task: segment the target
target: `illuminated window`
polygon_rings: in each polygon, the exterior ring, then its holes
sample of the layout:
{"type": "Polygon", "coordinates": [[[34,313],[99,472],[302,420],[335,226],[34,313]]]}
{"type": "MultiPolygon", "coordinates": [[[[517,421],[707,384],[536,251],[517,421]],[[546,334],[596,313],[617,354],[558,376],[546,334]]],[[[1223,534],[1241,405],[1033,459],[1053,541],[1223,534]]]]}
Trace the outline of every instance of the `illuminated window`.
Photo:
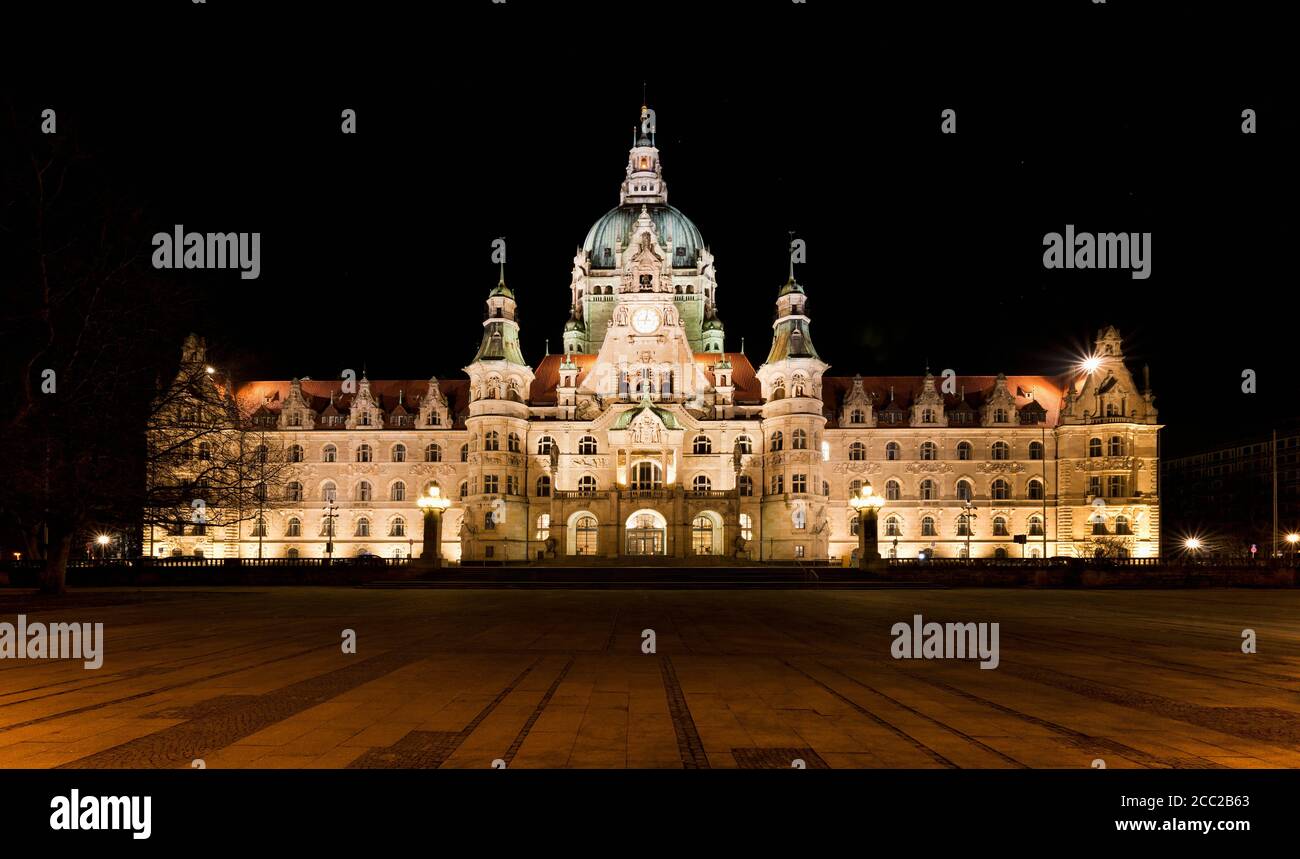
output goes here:
{"type": "Polygon", "coordinates": [[[371,446],[367,444],[362,444],[358,446],[356,453],[356,461],[359,462],[367,463],[372,461],[373,455],[371,446]]]}

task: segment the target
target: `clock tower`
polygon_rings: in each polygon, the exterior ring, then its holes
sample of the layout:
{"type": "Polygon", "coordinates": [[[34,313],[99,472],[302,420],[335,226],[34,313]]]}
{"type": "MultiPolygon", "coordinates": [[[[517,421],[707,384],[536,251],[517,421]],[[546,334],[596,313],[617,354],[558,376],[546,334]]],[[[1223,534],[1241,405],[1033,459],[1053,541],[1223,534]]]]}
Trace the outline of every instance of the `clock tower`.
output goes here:
{"type": "Polygon", "coordinates": [[[670,244],[659,235],[657,224],[644,204],[630,231],[628,251],[621,271],[614,303],[595,362],[579,392],[606,401],[640,401],[644,396],[656,401],[693,403],[696,408],[705,409],[710,387],[707,378],[695,360],[695,350],[690,340],[674,286],[670,244]]]}

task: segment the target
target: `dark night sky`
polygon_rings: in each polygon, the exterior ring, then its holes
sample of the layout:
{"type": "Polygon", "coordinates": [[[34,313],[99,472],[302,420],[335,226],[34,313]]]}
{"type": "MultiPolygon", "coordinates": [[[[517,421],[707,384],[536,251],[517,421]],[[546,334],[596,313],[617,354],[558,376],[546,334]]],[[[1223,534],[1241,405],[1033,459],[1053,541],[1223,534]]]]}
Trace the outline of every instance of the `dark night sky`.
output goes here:
{"type": "MultiPolygon", "coordinates": [[[[489,29],[471,26],[413,50],[409,34],[367,60],[319,35],[344,19],[316,19],[270,63],[226,42],[221,63],[203,62],[203,47],[174,39],[153,58],[170,73],[143,77],[131,62],[20,92],[26,103],[58,102],[61,122],[146,204],[155,228],[262,232],[262,275],[171,273],[199,285],[205,299],[192,325],[241,377],[333,376],[364,364],[371,377],[457,376],[477,346],[482,300],[496,279],[490,241],[508,240],[507,278],[519,298],[526,358],[536,364],[546,339],[559,351],[573,252],[595,219],[615,203],[645,80],[672,202],[696,222],[716,257],[728,350],[744,346],[757,366],[768,347],[773,299],[785,277],[788,230],[807,240],[809,262],[797,272],[809,292],[814,341],[836,374],[914,373],[951,367],[961,374],[1062,372],[1107,322],[1120,327],[1133,370],[1149,361],[1169,453],[1295,412],[1287,343],[1295,305],[1283,285],[1293,283],[1296,121],[1267,76],[1221,77],[1199,66],[1142,79],[1113,62],[1115,47],[1073,55],[1097,62],[1052,75],[1043,45],[1018,63],[990,44],[930,75],[934,46],[927,37],[911,56],[882,29],[854,37],[786,20],[787,8],[748,20],[743,30],[708,30],[662,50],[589,49],[590,17],[543,37],[517,5],[514,20],[498,14],[489,29]],[[1144,282],[1119,272],[1043,270],[1042,236],[1069,223],[1084,231],[1152,231],[1153,275],[1144,282]],[[1241,107],[1259,110],[1261,134],[1239,134],[1241,107]],[[359,134],[339,134],[339,111],[358,110],[359,134]],[[958,109],[958,135],[939,134],[939,113],[958,109]],[[1259,372],[1259,395],[1239,392],[1243,367],[1259,372]]],[[[214,41],[239,30],[233,19],[207,31],[214,41]]]]}

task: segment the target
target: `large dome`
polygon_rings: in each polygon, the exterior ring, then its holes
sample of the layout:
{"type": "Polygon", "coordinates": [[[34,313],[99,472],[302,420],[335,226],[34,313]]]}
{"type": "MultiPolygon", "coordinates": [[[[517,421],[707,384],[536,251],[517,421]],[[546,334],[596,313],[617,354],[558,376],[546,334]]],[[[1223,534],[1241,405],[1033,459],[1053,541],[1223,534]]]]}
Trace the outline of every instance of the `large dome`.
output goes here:
{"type": "MultiPolygon", "coordinates": [[[[630,204],[613,208],[599,219],[588,232],[583,247],[588,254],[593,268],[613,268],[615,251],[621,242],[625,248],[629,241],[629,233],[641,212],[642,204],[630,204]]],[[[654,222],[660,243],[666,244],[670,236],[674,246],[674,267],[694,267],[700,250],[705,246],[697,226],[679,210],[667,204],[651,204],[645,206],[654,222]]]]}

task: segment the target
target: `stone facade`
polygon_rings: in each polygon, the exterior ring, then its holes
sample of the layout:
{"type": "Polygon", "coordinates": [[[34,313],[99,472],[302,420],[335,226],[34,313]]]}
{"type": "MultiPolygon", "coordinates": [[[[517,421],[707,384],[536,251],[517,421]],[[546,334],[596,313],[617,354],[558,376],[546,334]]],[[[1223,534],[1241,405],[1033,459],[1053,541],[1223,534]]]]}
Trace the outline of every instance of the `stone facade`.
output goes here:
{"type": "Polygon", "coordinates": [[[1159,553],[1157,415],[1149,385],[1139,388],[1124,361],[1119,332],[1102,330],[1087,366],[1067,375],[834,377],[813,344],[805,290],[791,271],[777,293],[771,348],[757,371],[743,352],[725,352],[715,263],[697,228],[667,201],[667,186],[653,136],[635,138],[618,206],[595,223],[574,258],[563,354],[546,356],[532,369],[520,353],[515,296],[503,277],[487,296],[482,345],[460,380],[359,380],[355,391],[342,391],[338,382],[254,382],[239,387],[240,401],[255,403],[254,419],[277,430],[303,460],[293,464],[293,488],[274,488],[259,537],[254,519],[216,534],[150,534],[159,554],[202,552],[209,557],[318,557],[324,555],[328,521],[334,521],[334,555],[418,556],[423,527],[415,499],[435,484],[455,502],[443,519],[443,552],[449,560],[519,561],[571,556],[710,555],[760,560],[855,558],[858,537],[848,497],[867,482],[888,501],[880,513],[880,550],[885,556],[994,557],[1119,554],[1153,557],[1159,553]]]}

